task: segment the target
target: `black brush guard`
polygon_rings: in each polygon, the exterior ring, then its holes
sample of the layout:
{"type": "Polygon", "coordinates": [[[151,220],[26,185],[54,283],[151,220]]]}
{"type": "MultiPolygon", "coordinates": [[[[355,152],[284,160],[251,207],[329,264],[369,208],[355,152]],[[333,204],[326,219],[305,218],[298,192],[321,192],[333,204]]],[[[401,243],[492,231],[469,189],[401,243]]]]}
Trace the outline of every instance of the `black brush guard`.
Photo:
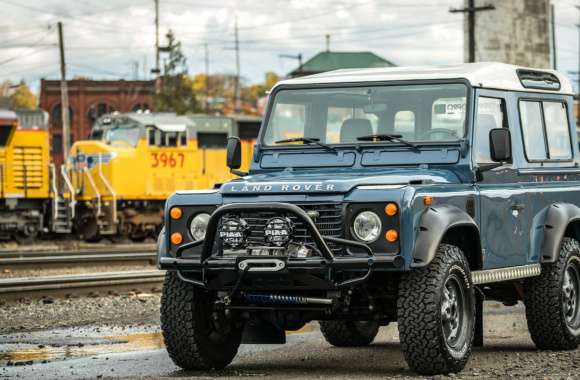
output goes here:
{"type": "MultiPolygon", "coordinates": [[[[375,256],[369,246],[360,242],[339,238],[322,236],[314,223],[304,210],[294,204],[282,203],[235,203],[222,206],[214,211],[209,221],[205,239],[184,244],[177,249],[175,257],[159,255],[159,268],[170,270],[178,270],[182,279],[199,287],[207,288],[205,272],[209,271],[230,270],[238,268],[238,263],[246,259],[257,262],[263,259],[273,259],[268,256],[263,258],[242,256],[235,258],[221,258],[212,257],[213,248],[220,219],[227,214],[246,211],[264,211],[286,213],[292,213],[302,222],[312,238],[322,257],[303,259],[285,259],[285,270],[306,270],[326,268],[331,270],[335,269],[350,270],[366,270],[362,276],[357,277],[334,284],[336,288],[351,286],[369,279],[374,269],[381,268],[401,268],[404,264],[403,257],[393,255],[375,256]],[[327,242],[348,247],[360,249],[366,252],[366,256],[335,256],[328,246],[327,242]],[[200,258],[182,258],[183,252],[202,245],[200,258]],[[193,279],[183,275],[182,271],[202,272],[201,280],[193,279]]],[[[248,270],[239,270],[239,277],[244,276],[248,270]]]]}

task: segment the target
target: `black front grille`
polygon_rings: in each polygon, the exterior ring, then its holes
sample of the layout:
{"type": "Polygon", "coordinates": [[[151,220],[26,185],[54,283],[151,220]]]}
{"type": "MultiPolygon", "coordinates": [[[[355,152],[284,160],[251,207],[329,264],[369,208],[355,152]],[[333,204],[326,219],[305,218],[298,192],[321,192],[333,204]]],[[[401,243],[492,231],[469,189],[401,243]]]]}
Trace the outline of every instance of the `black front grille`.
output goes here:
{"type": "MultiPolygon", "coordinates": [[[[313,244],[313,240],[302,222],[292,213],[286,214],[282,214],[278,212],[243,212],[238,215],[247,222],[249,226],[249,233],[248,240],[250,245],[260,246],[267,245],[264,236],[264,229],[268,220],[276,216],[285,216],[291,219],[295,225],[295,229],[293,237],[294,242],[309,244],[313,244]]],[[[307,212],[312,211],[318,212],[318,217],[314,218],[315,225],[323,236],[330,237],[344,237],[342,217],[342,204],[330,204],[299,204],[298,206],[307,212]]],[[[343,248],[329,242],[329,248],[336,254],[341,255],[343,248]]]]}

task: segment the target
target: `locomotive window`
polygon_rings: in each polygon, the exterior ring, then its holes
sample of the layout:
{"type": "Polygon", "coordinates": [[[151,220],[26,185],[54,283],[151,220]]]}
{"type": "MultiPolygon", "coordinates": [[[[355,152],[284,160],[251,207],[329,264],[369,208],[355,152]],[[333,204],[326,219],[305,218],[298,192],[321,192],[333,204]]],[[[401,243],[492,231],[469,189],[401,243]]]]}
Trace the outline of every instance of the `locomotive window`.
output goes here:
{"type": "Polygon", "coordinates": [[[257,138],[261,124],[261,122],[238,122],[239,131],[238,132],[238,137],[243,140],[254,140],[257,138]]]}
{"type": "Polygon", "coordinates": [[[149,146],[153,146],[157,145],[157,141],[158,131],[154,129],[149,129],[147,130],[148,136],[148,142],[149,146]]]}
{"type": "Polygon", "coordinates": [[[169,133],[165,133],[165,146],[170,147],[177,147],[177,143],[178,139],[177,137],[178,133],[176,132],[167,132],[169,133]]]}
{"type": "Polygon", "coordinates": [[[13,127],[12,125],[0,125],[0,147],[3,147],[7,145],[9,137],[10,137],[13,127]]]}
{"type": "Polygon", "coordinates": [[[187,146],[187,133],[185,132],[180,132],[180,146],[187,146]]]}
{"type": "Polygon", "coordinates": [[[197,133],[198,145],[198,149],[222,149],[226,148],[227,144],[227,134],[223,133],[197,133]]]}

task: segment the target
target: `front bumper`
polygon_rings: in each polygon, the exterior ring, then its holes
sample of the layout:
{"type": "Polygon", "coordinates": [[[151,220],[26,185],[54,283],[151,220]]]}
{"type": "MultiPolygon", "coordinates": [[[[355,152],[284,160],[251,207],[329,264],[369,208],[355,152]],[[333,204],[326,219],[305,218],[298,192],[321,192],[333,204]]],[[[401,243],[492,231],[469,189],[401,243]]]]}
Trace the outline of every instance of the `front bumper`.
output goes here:
{"type": "MultiPolygon", "coordinates": [[[[214,211],[209,221],[205,240],[184,244],[175,251],[175,255],[170,255],[169,250],[160,248],[158,266],[162,269],[179,271],[183,279],[199,287],[206,288],[211,287],[209,283],[211,278],[221,274],[230,278],[235,278],[236,283],[240,283],[240,278],[246,275],[251,276],[271,274],[290,276],[298,272],[323,274],[324,279],[318,286],[328,289],[346,287],[368,280],[374,270],[381,269],[400,268],[404,267],[404,259],[398,255],[374,255],[369,246],[360,242],[338,238],[322,236],[312,219],[298,206],[286,203],[236,203],[222,206],[214,211]],[[212,256],[219,222],[224,215],[248,210],[255,211],[265,211],[294,214],[305,226],[321,256],[307,258],[242,256],[232,257],[220,257],[212,256]],[[328,243],[362,250],[364,254],[337,256],[332,253],[328,243]],[[201,248],[201,255],[193,258],[183,258],[183,252],[193,248],[201,248]],[[352,272],[356,274],[345,279],[344,272],[352,272]],[[336,272],[342,272],[342,279],[336,281],[336,272]]],[[[165,241],[160,247],[169,247],[166,236],[165,241]]]]}

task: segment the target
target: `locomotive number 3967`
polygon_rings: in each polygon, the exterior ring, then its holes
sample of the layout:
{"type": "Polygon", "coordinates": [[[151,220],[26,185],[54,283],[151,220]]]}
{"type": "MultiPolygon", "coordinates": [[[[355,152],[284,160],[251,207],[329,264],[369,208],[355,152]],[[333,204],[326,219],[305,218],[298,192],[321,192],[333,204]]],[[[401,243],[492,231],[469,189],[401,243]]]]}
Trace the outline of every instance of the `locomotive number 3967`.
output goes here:
{"type": "Polygon", "coordinates": [[[164,153],[166,152],[158,153],[155,152],[151,154],[153,161],[152,166],[153,168],[160,167],[183,167],[184,163],[184,157],[185,159],[184,153],[164,153]]]}

